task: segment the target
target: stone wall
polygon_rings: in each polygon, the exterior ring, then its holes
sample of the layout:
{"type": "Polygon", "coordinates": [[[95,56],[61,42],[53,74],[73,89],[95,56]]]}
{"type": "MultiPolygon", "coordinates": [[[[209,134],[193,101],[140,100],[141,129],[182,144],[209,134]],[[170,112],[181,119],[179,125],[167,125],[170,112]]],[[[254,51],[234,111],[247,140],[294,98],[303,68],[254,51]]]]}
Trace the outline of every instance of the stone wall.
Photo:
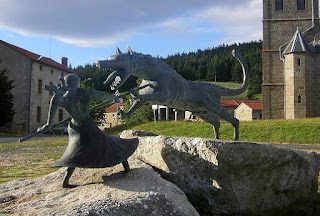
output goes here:
{"type": "MultiPolygon", "coordinates": [[[[283,11],[275,11],[275,0],[263,0],[263,40],[262,63],[263,82],[262,86],[263,104],[263,118],[267,119],[274,118],[285,118],[284,109],[284,66],[279,57],[279,47],[284,45],[286,42],[290,41],[298,26],[301,32],[302,32],[308,29],[312,26],[312,0],[306,0],[306,6],[305,10],[297,10],[296,1],[284,1],[283,11]]],[[[318,16],[318,1],[315,1],[315,12],[317,18],[318,16]]],[[[307,39],[311,42],[313,35],[307,35],[307,39]]]]}
{"type": "Polygon", "coordinates": [[[1,67],[4,67],[8,69],[8,75],[9,79],[14,81],[13,83],[14,87],[11,91],[14,97],[14,110],[15,114],[13,118],[12,130],[24,130],[28,131],[29,127],[30,94],[31,84],[30,86],[31,72],[31,61],[26,57],[1,44],[0,45],[0,54],[1,52],[0,58],[2,62],[1,67]]]}
{"type": "Polygon", "coordinates": [[[311,117],[320,116],[320,87],[319,83],[320,77],[320,58],[319,54],[308,54],[306,60],[305,66],[306,70],[306,76],[305,74],[306,86],[305,84],[306,91],[306,95],[307,99],[306,104],[306,112],[307,117],[311,117]]]}
{"type": "Polygon", "coordinates": [[[243,103],[241,104],[235,109],[234,114],[235,118],[236,118],[241,121],[252,121],[253,119],[253,110],[245,104],[243,103]]]}
{"type": "MultiPolygon", "coordinates": [[[[59,77],[67,74],[67,73],[58,69],[32,61],[25,56],[4,45],[0,44],[0,50],[1,54],[0,58],[2,62],[1,66],[8,69],[8,75],[9,79],[14,80],[12,92],[14,99],[14,110],[15,114],[12,123],[11,130],[16,131],[22,130],[31,132],[35,130],[46,122],[49,107],[49,103],[52,96],[49,92],[44,89],[44,85],[55,84],[59,84],[59,77]],[[40,116],[40,122],[37,122],[37,107],[40,107],[41,111],[40,116]],[[39,80],[42,80],[42,88],[41,93],[38,92],[39,84],[39,80]]],[[[54,118],[56,122],[59,120],[59,108],[54,118]]],[[[61,109],[64,118],[68,117],[67,112],[61,109]]]]}
{"type": "MultiPolygon", "coordinates": [[[[58,69],[45,65],[41,64],[37,62],[33,62],[32,67],[31,86],[32,86],[31,90],[30,101],[31,105],[30,112],[30,131],[35,131],[39,127],[46,123],[49,107],[50,102],[52,95],[50,92],[44,89],[45,85],[53,84],[56,85],[60,82],[59,77],[67,75],[67,73],[58,69]],[[41,110],[40,115],[40,122],[37,122],[37,112],[38,106],[41,110]],[[42,82],[42,89],[39,93],[39,80],[43,81],[42,82]],[[40,69],[41,66],[41,71],[40,69]]],[[[59,112],[63,112],[62,116],[64,119],[70,116],[67,113],[63,108],[59,107],[56,113],[54,118],[55,122],[59,122],[59,112]]]]}

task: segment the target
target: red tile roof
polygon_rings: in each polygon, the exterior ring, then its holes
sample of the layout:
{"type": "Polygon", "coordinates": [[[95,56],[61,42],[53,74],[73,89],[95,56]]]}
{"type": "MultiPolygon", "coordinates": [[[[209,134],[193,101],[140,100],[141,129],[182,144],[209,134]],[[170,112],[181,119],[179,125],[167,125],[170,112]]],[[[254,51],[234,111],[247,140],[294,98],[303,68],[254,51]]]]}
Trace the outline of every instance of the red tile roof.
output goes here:
{"type": "Polygon", "coordinates": [[[58,69],[65,71],[66,72],[73,73],[75,72],[64,65],[63,65],[51,59],[34,53],[24,49],[8,43],[4,41],[0,40],[0,44],[2,44],[8,47],[25,56],[29,58],[33,61],[41,63],[55,68],[58,69]]]}
{"type": "Polygon", "coordinates": [[[233,100],[227,99],[223,99],[219,101],[221,102],[220,103],[225,107],[237,107],[242,103],[250,104],[253,103],[261,103],[261,101],[257,100],[233,100]]]}
{"type": "Polygon", "coordinates": [[[119,108],[124,106],[124,103],[120,103],[116,103],[111,105],[110,106],[105,108],[105,112],[108,113],[113,113],[117,111],[117,105],[118,104],[119,104],[119,107],[118,108],[121,109],[119,108]]]}
{"type": "Polygon", "coordinates": [[[256,110],[262,110],[262,103],[260,102],[248,103],[244,102],[244,104],[245,104],[251,108],[251,109],[256,110]]]}

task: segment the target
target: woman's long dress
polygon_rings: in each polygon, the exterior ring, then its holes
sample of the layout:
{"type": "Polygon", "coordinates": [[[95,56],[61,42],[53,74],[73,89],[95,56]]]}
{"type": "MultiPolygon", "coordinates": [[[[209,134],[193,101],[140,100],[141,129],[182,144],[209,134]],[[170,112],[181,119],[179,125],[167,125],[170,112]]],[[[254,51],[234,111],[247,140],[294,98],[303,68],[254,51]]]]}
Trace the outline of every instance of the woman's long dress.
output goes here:
{"type": "Polygon", "coordinates": [[[72,167],[95,168],[109,167],[124,162],[133,154],[136,149],[138,145],[138,139],[122,139],[118,137],[109,135],[101,131],[97,126],[95,121],[89,116],[81,120],[79,126],[77,126],[71,122],[69,123],[68,128],[69,140],[68,145],[63,155],[56,163],[51,166],[56,167],[72,167]]]}

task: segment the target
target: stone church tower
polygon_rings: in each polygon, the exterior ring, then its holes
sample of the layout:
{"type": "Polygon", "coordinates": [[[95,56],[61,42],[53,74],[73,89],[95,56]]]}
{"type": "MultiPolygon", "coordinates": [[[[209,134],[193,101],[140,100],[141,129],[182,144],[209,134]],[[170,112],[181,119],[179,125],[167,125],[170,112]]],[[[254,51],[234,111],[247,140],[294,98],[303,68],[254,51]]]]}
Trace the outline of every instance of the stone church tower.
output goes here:
{"type": "Polygon", "coordinates": [[[320,115],[320,110],[319,99],[320,93],[319,89],[320,83],[319,75],[320,71],[320,64],[318,63],[320,59],[320,51],[318,43],[320,30],[319,23],[319,0],[263,0],[263,40],[262,63],[263,81],[262,85],[263,103],[263,119],[283,118],[287,119],[311,117],[320,115]]]}

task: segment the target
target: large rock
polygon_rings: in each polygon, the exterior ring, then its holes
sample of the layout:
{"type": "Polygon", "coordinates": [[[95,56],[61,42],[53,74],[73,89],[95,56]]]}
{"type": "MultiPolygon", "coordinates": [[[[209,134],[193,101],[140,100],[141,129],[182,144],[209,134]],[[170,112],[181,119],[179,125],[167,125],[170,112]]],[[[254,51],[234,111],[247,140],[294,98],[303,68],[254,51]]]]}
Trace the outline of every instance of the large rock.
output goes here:
{"type": "Polygon", "coordinates": [[[133,169],[128,174],[120,173],[123,169],[120,165],[112,168],[98,169],[76,169],[73,176],[71,178],[70,183],[80,185],[72,189],[65,189],[61,187],[63,177],[65,168],[59,170],[46,176],[28,180],[22,179],[9,182],[0,185],[0,214],[21,215],[104,215],[112,216],[115,215],[127,216],[136,215],[146,216],[153,215],[182,215],[186,216],[199,215],[189,202],[183,192],[175,185],[161,178],[150,166],[144,165],[140,162],[130,160],[129,163],[133,169]]]}
{"type": "MultiPolygon", "coordinates": [[[[166,178],[180,187],[194,204],[208,212],[216,214],[248,214],[246,213],[257,214],[278,207],[284,207],[301,200],[308,201],[314,199],[317,193],[318,186],[318,155],[315,153],[301,152],[284,148],[280,148],[265,144],[259,144],[240,142],[227,142],[223,141],[197,138],[174,138],[158,136],[156,137],[139,137],[139,146],[135,155],[151,165],[161,173],[166,178]]],[[[124,134],[136,134],[132,132],[124,134]]]]}

